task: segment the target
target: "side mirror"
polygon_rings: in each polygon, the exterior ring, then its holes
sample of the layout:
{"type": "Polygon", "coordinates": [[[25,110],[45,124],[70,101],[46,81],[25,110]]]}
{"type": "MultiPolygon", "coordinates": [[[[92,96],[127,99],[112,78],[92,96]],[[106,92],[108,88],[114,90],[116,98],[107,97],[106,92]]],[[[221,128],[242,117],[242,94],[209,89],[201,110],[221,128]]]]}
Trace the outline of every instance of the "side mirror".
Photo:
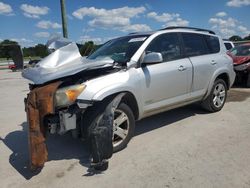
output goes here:
{"type": "Polygon", "coordinates": [[[163,60],[162,54],[157,52],[153,52],[146,54],[143,60],[142,64],[150,64],[157,63],[161,63],[163,60]]]}

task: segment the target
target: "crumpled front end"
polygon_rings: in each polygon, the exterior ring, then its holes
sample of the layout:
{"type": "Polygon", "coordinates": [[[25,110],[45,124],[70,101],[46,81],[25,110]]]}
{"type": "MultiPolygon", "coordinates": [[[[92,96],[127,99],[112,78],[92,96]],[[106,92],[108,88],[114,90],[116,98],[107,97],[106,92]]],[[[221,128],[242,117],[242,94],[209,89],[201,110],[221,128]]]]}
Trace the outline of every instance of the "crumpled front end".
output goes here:
{"type": "Polygon", "coordinates": [[[104,165],[103,169],[107,168],[107,160],[112,156],[113,150],[112,140],[113,134],[113,126],[114,110],[118,105],[122,97],[116,98],[108,103],[105,103],[103,111],[105,112],[92,128],[88,128],[93,125],[92,121],[87,123],[82,124],[82,118],[86,117],[92,106],[98,103],[103,103],[103,101],[94,101],[91,97],[85,100],[77,98],[86,89],[85,81],[95,78],[118,70],[114,68],[114,62],[110,57],[94,60],[89,60],[80,56],[78,49],[75,43],[62,42],[54,44],[55,51],[41,61],[34,67],[30,67],[24,70],[22,74],[23,77],[30,80],[34,83],[29,94],[25,100],[25,107],[27,115],[27,120],[29,128],[29,149],[30,153],[31,169],[38,169],[43,167],[48,158],[48,151],[45,143],[46,137],[46,133],[57,134],[61,135],[67,132],[71,132],[73,137],[91,140],[90,146],[94,165],[99,167],[104,165]]]}
{"type": "Polygon", "coordinates": [[[35,84],[43,84],[49,82],[53,80],[60,79],[65,77],[74,75],[82,71],[84,71],[109,67],[113,67],[113,60],[107,57],[101,60],[90,60],[86,58],[81,56],[77,47],[76,43],[67,43],[63,44],[59,43],[59,44],[54,41],[50,46],[54,43],[55,50],[49,55],[40,61],[33,67],[28,68],[23,70],[22,75],[25,78],[32,81],[35,84]]]}
{"type": "Polygon", "coordinates": [[[58,87],[62,83],[59,81],[50,84],[32,89],[28,95],[25,101],[25,107],[27,115],[28,129],[30,160],[31,169],[35,170],[43,167],[48,158],[48,154],[47,149],[45,142],[46,130],[44,119],[47,115],[54,113],[54,95],[58,87]]]}

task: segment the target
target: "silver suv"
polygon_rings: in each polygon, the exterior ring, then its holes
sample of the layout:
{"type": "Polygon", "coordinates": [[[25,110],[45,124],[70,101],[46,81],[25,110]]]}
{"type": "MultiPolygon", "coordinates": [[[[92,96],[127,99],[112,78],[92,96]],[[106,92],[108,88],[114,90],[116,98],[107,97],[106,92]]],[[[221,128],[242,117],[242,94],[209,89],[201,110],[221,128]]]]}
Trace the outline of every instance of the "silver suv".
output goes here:
{"type": "MultiPolygon", "coordinates": [[[[55,51],[35,66],[23,71],[23,76],[33,81],[28,99],[32,96],[31,92],[36,92],[36,98],[29,99],[38,101],[43,88],[54,84],[50,94],[51,100],[47,100],[51,109],[41,109],[43,105],[38,104],[36,108],[43,112],[42,121],[47,123],[41,123],[49,132],[62,134],[70,131],[74,137],[79,137],[87,139],[92,135],[98,140],[96,136],[110,138],[114,153],[126,147],[134,133],[135,121],[151,115],[199,101],[204,109],[211,112],[216,112],[222,109],[226,100],[228,90],[233,84],[235,77],[232,59],[228,56],[222,39],[209,30],[184,27],[170,27],[155,32],[139,33],[133,33],[126,36],[114,39],[107,42],[88,57],[81,57],[75,43],[56,41],[50,41],[49,45],[53,47],[55,51]],[[113,132],[105,131],[102,127],[107,128],[113,132]]],[[[102,140],[100,147],[105,148],[110,142],[102,140]]],[[[98,144],[92,147],[98,148],[98,144]]],[[[25,102],[28,108],[29,103],[25,102]]],[[[30,112],[28,109],[28,117],[30,112]]]]}

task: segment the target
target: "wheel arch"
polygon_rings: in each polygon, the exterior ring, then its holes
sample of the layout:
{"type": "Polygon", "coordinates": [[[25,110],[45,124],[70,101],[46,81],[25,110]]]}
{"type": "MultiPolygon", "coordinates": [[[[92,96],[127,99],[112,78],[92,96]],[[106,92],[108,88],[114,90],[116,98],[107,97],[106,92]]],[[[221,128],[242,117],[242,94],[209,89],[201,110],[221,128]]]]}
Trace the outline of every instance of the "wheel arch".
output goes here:
{"type": "Polygon", "coordinates": [[[126,92],[126,93],[122,99],[121,102],[123,102],[128,105],[131,109],[133,113],[136,120],[139,118],[139,111],[138,104],[134,95],[130,92],[126,92]]]}
{"type": "Polygon", "coordinates": [[[139,117],[139,110],[137,101],[133,93],[129,91],[119,91],[121,92],[117,92],[104,97],[101,101],[104,101],[109,99],[114,98],[121,93],[124,93],[124,96],[122,98],[120,103],[122,103],[122,102],[128,105],[132,111],[136,121],[139,117]]]}
{"type": "Polygon", "coordinates": [[[222,73],[218,75],[215,79],[215,80],[220,79],[224,80],[226,84],[227,88],[228,91],[230,87],[230,83],[229,76],[227,73],[222,73]]]}
{"type": "Polygon", "coordinates": [[[228,73],[226,72],[228,71],[219,71],[215,73],[211,80],[209,84],[208,90],[207,90],[206,94],[203,99],[206,99],[209,95],[213,86],[214,83],[216,79],[220,79],[224,80],[227,86],[227,90],[229,90],[230,86],[230,78],[228,73]]]}

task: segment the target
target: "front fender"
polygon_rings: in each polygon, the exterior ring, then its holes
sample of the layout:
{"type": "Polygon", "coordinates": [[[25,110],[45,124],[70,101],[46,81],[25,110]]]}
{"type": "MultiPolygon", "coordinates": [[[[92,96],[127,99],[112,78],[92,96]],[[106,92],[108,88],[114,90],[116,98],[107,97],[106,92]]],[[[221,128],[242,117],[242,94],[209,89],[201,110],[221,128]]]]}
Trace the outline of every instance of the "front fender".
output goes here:
{"type": "Polygon", "coordinates": [[[108,90],[110,90],[110,92],[114,93],[113,90],[119,91],[118,90],[126,89],[125,86],[126,86],[129,79],[129,73],[124,71],[120,71],[115,73],[114,73],[89,80],[84,83],[82,83],[86,85],[86,89],[78,96],[78,99],[89,100],[102,100],[105,95],[105,94],[102,93],[108,93],[108,90]]]}
{"type": "Polygon", "coordinates": [[[140,118],[143,112],[143,107],[142,109],[143,103],[138,92],[134,91],[136,90],[130,87],[124,86],[122,86],[122,87],[118,85],[112,85],[112,86],[104,88],[95,94],[93,98],[94,101],[101,101],[107,97],[113,95],[118,95],[120,93],[129,93],[133,95],[136,101],[137,109],[138,109],[139,117],[140,118]]]}
{"type": "Polygon", "coordinates": [[[122,86],[120,84],[117,84],[113,85],[106,87],[99,91],[93,96],[92,100],[100,101],[109,96],[117,93],[125,92],[129,92],[133,94],[136,91],[133,91],[133,89],[128,87],[122,86]]]}
{"type": "Polygon", "coordinates": [[[122,71],[101,77],[85,82],[86,88],[78,97],[77,99],[79,99],[85,101],[101,101],[107,97],[116,94],[123,92],[125,92],[129,93],[133,95],[137,103],[137,105],[139,112],[139,116],[142,112],[142,107],[143,105],[141,91],[140,77],[137,70],[132,68],[127,71],[122,71]]]}

